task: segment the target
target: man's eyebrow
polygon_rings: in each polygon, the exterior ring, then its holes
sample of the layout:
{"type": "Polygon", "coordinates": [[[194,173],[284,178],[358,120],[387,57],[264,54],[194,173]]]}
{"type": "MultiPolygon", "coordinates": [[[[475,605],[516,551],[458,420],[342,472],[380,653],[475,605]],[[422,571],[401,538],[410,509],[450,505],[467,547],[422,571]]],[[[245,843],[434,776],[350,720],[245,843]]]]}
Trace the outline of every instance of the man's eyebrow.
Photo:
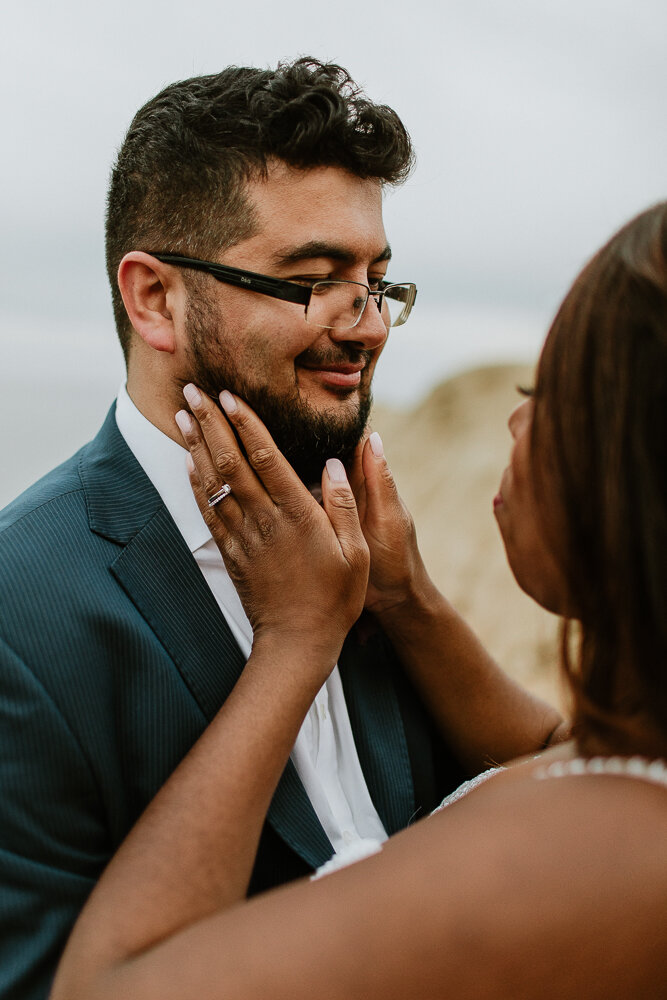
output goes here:
{"type": "MultiPolygon", "coordinates": [[[[355,263],[356,255],[348,249],[342,246],[321,241],[310,241],[295,247],[279,251],[273,255],[273,259],[277,265],[285,265],[313,259],[324,258],[347,264],[355,263]]],[[[371,263],[378,263],[391,259],[392,252],[388,243],[381,252],[371,263]]]]}

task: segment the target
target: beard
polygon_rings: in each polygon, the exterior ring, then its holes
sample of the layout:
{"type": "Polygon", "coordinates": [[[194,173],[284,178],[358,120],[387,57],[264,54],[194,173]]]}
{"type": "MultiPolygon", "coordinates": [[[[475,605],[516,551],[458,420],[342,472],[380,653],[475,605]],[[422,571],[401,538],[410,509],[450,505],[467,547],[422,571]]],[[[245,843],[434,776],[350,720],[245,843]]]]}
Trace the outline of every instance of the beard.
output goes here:
{"type": "MultiPolygon", "coordinates": [[[[296,383],[286,391],[275,393],[269,384],[252,384],[244,378],[225,343],[224,324],[218,309],[198,287],[194,294],[189,294],[185,320],[189,346],[188,355],[190,373],[183,383],[191,381],[215,400],[222,389],[227,389],[247,402],[264,423],[277,446],[304,484],[309,487],[320,482],[326,459],[336,457],[348,466],[367,424],[372,404],[370,385],[358,390],[361,394],[358,402],[342,401],[335,413],[317,411],[301,394],[296,383]]],[[[343,343],[326,355],[307,351],[295,359],[324,364],[369,362],[371,353],[343,343]]]]}

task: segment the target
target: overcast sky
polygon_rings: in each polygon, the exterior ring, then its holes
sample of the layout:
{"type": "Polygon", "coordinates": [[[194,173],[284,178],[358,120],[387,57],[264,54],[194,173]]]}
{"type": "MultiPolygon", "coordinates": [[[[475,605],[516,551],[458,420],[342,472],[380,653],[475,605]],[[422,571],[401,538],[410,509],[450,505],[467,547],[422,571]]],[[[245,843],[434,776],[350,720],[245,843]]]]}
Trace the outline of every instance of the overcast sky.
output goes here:
{"type": "Polygon", "coordinates": [[[419,284],[418,314],[387,349],[377,391],[380,398],[413,399],[441,374],[481,359],[534,353],[554,308],[585,258],[630,215],[667,195],[667,131],[665,125],[667,10],[666,0],[457,0],[314,3],[230,3],[223,0],[119,0],[105,5],[83,0],[25,0],[3,4],[0,62],[3,155],[1,161],[0,324],[4,380],[50,380],[68,394],[82,371],[108,389],[120,376],[103,263],[103,220],[106,185],[114,154],[136,109],[169,82],[230,64],[273,65],[278,59],[311,54],[343,63],[374,99],[394,106],[415,140],[419,165],[406,186],[386,198],[386,225],[394,253],[391,275],[419,284]]]}

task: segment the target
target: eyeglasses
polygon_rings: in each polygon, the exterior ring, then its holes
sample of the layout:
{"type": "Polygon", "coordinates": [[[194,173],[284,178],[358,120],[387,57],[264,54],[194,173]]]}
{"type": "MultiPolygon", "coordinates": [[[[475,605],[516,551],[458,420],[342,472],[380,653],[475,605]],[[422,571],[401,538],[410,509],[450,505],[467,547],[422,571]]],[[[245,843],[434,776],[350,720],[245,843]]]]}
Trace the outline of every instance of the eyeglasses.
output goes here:
{"type": "Polygon", "coordinates": [[[169,253],[148,252],[163,263],[202,271],[213,276],[216,280],[278,299],[304,305],[306,322],[315,326],[330,329],[351,329],[359,323],[369,300],[373,298],[387,328],[403,325],[408,318],[416,298],[417,291],[415,283],[387,283],[381,280],[377,291],[360,282],[341,280],[322,280],[307,284],[284,280],[221,264],[169,253]]]}

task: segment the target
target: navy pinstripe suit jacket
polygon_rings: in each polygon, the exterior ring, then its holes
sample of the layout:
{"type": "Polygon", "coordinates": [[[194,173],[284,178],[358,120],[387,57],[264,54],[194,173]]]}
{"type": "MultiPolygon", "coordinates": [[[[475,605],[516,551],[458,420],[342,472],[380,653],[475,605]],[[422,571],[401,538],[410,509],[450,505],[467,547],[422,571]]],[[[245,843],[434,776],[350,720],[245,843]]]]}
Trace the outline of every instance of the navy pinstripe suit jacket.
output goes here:
{"type": "MultiPolygon", "coordinates": [[[[0,1000],[44,1000],[71,926],[100,873],[145,806],[203,730],[231,690],[245,661],[193,558],[156,491],[119,434],[112,408],[98,436],[0,513],[0,1000]]],[[[383,635],[378,631],[363,643],[350,636],[341,655],[340,668],[356,744],[371,796],[389,833],[433,807],[461,778],[457,764],[435,735],[433,726],[401,672],[383,635]]],[[[333,851],[290,762],[275,793],[261,840],[250,891],[258,891],[301,875],[327,860],[333,851]]]]}

